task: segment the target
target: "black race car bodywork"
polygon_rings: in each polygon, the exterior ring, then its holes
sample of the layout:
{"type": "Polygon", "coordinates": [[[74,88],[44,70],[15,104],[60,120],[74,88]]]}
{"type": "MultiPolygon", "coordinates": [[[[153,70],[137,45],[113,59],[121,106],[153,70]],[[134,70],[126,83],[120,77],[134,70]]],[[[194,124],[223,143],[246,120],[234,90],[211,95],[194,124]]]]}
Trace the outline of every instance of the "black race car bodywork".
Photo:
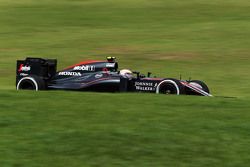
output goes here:
{"type": "Polygon", "coordinates": [[[16,76],[16,86],[17,90],[23,89],[38,90],[52,90],[56,89],[67,90],[92,91],[113,92],[142,92],[155,93],[172,94],[181,95],[179,94],[193,95],[212,96],[209,92],[207,85],[203,82],[198,80],[181,80],[170,78],[162,78],[150,77],[150,72],[146,77],[135,71],[133,76],[121,75],[118,69],[118,63],[116,62],[114,57],[108,57],[106,61],[85,61],[69,67],[63,70],[56,72],[57,63],[56,59],[29,58],[17,61],[16,76]]]}

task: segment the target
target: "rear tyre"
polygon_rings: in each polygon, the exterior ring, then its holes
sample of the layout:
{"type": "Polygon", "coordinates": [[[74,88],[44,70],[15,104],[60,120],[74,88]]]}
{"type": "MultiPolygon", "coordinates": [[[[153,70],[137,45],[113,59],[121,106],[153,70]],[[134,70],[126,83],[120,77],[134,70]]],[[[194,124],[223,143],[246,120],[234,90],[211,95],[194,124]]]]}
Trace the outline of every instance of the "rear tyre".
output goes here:
{"type": "Polygon", "coordinates": [[[19,81],[16,88],[18,90],[33,90],[37,91],[40,90],[44,90],[46,89],[46,85],[44,80],[39,77],[35,76],[28,76],[26,77],[25,77],[19,80],[19,81]]]}
{"type": "Polygon", "coordinates": [[[210,93],[208,86],[202,81],[198,80],[192,80],[188,82],[190,83],[188,84],[192,84],[191,85],[199,88],[208,93],[210,93]]]}
{"type": "Polygon", "coordinates": [[[177,95],[184,94],[185,94],[185,90],[183,85],[181,84],[179,80],[173,79],[166,79],[164,80],[158,84],[157,88],[156,89],[156,93],[159,94],[168,94],[166,95],[173,94],[177,95]]]}

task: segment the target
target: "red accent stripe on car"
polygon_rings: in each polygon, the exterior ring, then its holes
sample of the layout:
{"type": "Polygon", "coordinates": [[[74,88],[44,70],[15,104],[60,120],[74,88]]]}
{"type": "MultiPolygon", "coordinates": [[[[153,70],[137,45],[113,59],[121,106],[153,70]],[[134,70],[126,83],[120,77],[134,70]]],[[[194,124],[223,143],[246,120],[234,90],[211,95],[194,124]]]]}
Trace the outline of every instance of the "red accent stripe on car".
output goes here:
{"type": "Polygon", "coordinates": [[[87,85],[95,83],[101,81],[106,80],[110,80],[110,78],[99,78],[101,79],[96,79],[96,80],[85,83],[87,85]]]}
{"type": "Polygon", "coordinates": [[[105,61],[100,61],[94,60],[90,60],[88,61],[84,61],[74,65],[68,67],[63,70],[67,70],[76,66],[84,65],[96,63],[107,62],[105,61]]]}

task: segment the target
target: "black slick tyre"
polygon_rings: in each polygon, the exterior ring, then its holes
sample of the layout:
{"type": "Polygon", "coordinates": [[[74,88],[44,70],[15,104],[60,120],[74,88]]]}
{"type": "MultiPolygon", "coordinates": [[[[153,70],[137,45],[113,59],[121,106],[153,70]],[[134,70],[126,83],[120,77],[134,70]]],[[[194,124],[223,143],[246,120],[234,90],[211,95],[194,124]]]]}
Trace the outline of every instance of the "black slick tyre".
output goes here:
{"type": "Polygon", "coordinates": [[[192,81],[188,81],[190,82],[188,83],[192,85],[200,88],[204,91],[208,93],[210,93],[208,86],[202,81],[198,80],[190,80],[192,81]]]}
{"type": "Polygon", "coordinates": [[[18,81],[16,89],[19,90],[34,90],[36,91],[41,90],[45,90],[46,88],[46,84],[44,80],[37,76],[27,76],[22,78],[18,81]]]}
{"type": "Polygon", "coordinates": [[[156,89],[156,93],[159,94],[168,94],[166,95],[170,94],[177,95],[185,94],[185,90],[183,85],[181,84],[179,80],[170,78],[166,78],[168,79],[165,79],[159,83],[156,89]]]}

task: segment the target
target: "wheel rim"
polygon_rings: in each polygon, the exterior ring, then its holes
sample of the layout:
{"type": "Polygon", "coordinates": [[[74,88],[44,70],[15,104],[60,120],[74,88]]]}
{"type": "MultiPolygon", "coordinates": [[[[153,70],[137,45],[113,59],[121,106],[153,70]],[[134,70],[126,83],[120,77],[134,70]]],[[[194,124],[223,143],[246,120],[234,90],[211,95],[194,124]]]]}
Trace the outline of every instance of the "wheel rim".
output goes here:
{"type": "Polygon", "coordinates": [[[168,83],[167,84],[163,84],[160,88],[159,93],[162,94],[168,94],[166,95],[173,94],[177,94],[177,90],[175,86],[175,85],[168,83]]]}
{"type": "Polygon", "coordinates": [[[159,94],[159,93],[164,94],[174,94],[178,95],[180,94],[180,90],[178,85],[174,80],[168,79],[166,80],[164,80],[159,83],[156,89],[156,93],[159,94]]]}

